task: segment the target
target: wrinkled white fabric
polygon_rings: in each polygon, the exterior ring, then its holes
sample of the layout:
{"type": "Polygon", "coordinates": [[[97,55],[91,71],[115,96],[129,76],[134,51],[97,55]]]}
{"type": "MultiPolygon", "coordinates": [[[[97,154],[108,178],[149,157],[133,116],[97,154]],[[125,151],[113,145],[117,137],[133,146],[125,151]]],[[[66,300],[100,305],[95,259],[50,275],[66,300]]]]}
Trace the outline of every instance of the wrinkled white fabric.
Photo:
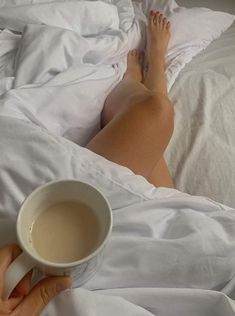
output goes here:
{"type": "Polygon", "coordinates": [[[172,86],[181,69],[197,54],[229,27],[234,20],[234,16],[224,13],[201,8],[187,9],[179,7],[174,0],[165,1],[153,0],[133,3],[129,0],[112,0],[108,1],[63,1],[46,3],[42,1],[26,2],[20,5],[12,6],[16,2],[11,2],[0,9],[0,27],[23,33],[21,37],[6,30],[0,33],[0,64],[6,65],[7,69],[0,73],[0,93],[2,94],[0,102],[0,113],[24,119],[45,128],[54,133],[67,138],[81,145],[85,144],[99,131],[99,120],[104,101],[110,91],[122,78],[126,68],[126,55],[130,48],[139,47],[145,49],[147,16],[151,9],[158,9],[165,13],[171,22],[172,26],[172,34],[166,61],[166,73],[168,81],[168,89],[172,86]]]}
{"type": "Polygon", "coordinates": [[[100,315],[109,315],[118,316],[122,315],[129,316],[173,316],[177,315],[184,316],[219,316],[223,315],[228,316],[234,316],[235,312],[235,308],[234,301],[230,299],[222,293],[213,291],[201,290],[179,289],[160,289],[132,288],[130,289],[121,289],[105,291],[93,292],[88,292],[82,289],[78,289],[71,292],[64,293],[54,300],[54,304],[50,304],[42,314],[46,316],[55,315],[63,315],[67,313],[70,315],[83,315],[87,316],[100,315]]]}
{"type": "Polygon", "coordinates": [[[235,159],[235,75],[235,23],[225,33],[201,54],[194,59],[184,70],[170,92],[170,96],[175,108],[175,123],[174,133],[165,155],[172,174],[175,180],[176,187],[185,192],[197,195],[205,195],[217,201],[235,208],[235,196],[234,192],[235,184],[235,169],[234,165],[235,159]]]}
{"type": "MultiPolygon", "coordinates": [[[[128,169],[111,162],[74,143],[83,144],[99,130],[99,116],[106,96],[115,84],[121,79],[126,67],[126,52],[136,45],[144,46],[146,14],[151,8],[163,10],[173,20],[182,25],[184,17],[190,23],[198,24],[199,16],[207,29],[211,25],[213,33],[200,33],[199,46],[191,39],[191,50],[186,49],[187,43],[178,43],[180,47],[188,53],[186,62],[196,53],[207,45],[232,23],[233,17],[210,11],[187,11],[179,8],[174,1],[148,1],[132,3],[126,0],[109,1],[105,3],[119,21],[119,28],[110,20],[94,19],[92,15],[88,15],[94,23],[99,23],[101,34],[84,34],[68,27],[69,18],[63,26],[64,20],[57,16],[61,24],[45,25],[31,20],[26,23],[22,35],[5,30],[0,33],[0,53],[0,93],[0,245],[15,240],[15,221],[18,210],[25,197],[38,186],[48,181],[58,179],[78,179],[97,186],[108,198],[114,213],[114,225],[110,242],[105,251],[103,264],[95,276],[81,289],[74,289],[62,293],[47,306],[42,315],[59,316],[66,315],[94,316],[139,315],[143,316],[234,315],[235,235],[235,214],[233,209],[203,197],[194,197],[172,189],[155,188],[142,177],[134,174],[128,169]],[[105,26],[109,20],[112,26],[105,26]]],[[[11,10],[6,23],[15,23],[21,12],[25,16],[38,8],[47,10],[48,6],[69,8],[66,1],[10,0],[1,2],[0,23],[4,20],[4,9],[11,10]],[[14,7],[24,4],[24,10],[14,7]]],[[[166,70],[170,87],[175,74],[186,64],[181,50],[177,56],[183,57],[166,70]]],[[[94,5],[100,18],[104,4],[93,1],[88,6],[94,5]]],[[[185,30],[186,40],[190,34],[185,30]]],[[[87,6],[82,0],[79,5],[87,6]]]]}
{"type": "Polygon", "coordinates": [[[111,239],[105,251],[102,266],[95,276],[84,285],[82,289],[74,289],[63,293],[49,304],[42,314],[55,316],[68,314],[72,316],[103,315],[165,315],[221,315],[228,316],[234,314],[235,264],[235,210],[203,197],[196,197],[185,194],[173,189],[156,188],[147,182],[143,177],[135,175],[128,169],[111,162],[63,138],[50,134],[41,128],[18,119],[0,116],[0,148],[4,149],[0,156],[0,237],[1,245],[15,240],[15,218],[21,204],[26,196],[37,186],[54,179],[78,179],[97,186],[107,197],[113,209],[114,225],[111,239]]]}
{"type": "Polygon", "coordinates": [[[108,29],[119,29],[119,19],[116,6],[100,1],[68,1],[66,2],[54,2],[43,4],[38,3],[35,5],[21,5],[14,7],[5,7],[0,10],[0,28],[6,28],[14,31],[23,32],[24,27],[28,24],[42,24],[60,27],[71,30],[84,36],[91,35],[97,35],[104,32],[108,29]]]}

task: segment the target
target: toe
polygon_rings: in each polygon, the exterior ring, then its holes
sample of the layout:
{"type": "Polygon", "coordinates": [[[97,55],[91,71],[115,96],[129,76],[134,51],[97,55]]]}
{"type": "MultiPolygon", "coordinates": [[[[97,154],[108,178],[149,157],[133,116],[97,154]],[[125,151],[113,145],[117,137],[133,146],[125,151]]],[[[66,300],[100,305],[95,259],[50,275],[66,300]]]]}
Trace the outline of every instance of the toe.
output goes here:
{"type": "Polygon", "coordinates": [[[159,11],[156,11],[154,17],[154,23],[155,25],[158,24],[160,13],[159,11]]]}
{"type": "Polygon", "coordinates": [[[149,14],[149,24],[151,27],[152,25],[153,27],[154,21],[155,14],[153,10],[151,10],[149,14]]]}
{"type": "Polygon", "coordinates": [[[166,25],[166,29],[169,30],[170,30],[171,24],[169,20],[166,25]]]}
{"type": "Polygon", "coordinates": [[[167,24],[167,20],[165,16],[162,21],[163,30],[164,29],[166,29],[167,24]]]}
{"type": "Polygon", "coordinates": [[[136,53],[136,50],[134,48],[131,52],[131,55],[134,57],[136,53]]]}
{"type": "Polygon", "coordinates": [[[131,57],[132,51],[129,51],[127,57],[128,61],[131,57]]]}
{"type": "Polygon", "coordinates": [[[163,18],[164,20],[163,14],[160,14],[158,20],[159,26],[161,30],[163,26],[163,18]]]}

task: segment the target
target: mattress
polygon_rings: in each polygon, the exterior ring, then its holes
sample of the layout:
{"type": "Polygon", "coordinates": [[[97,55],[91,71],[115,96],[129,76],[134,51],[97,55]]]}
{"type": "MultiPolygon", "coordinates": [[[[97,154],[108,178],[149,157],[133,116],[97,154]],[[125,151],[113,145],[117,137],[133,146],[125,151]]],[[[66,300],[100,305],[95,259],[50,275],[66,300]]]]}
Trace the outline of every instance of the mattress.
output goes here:
{"type": "Polygon", "coordinates": [[[235,183],[235,169],[234,165],[235,157],[235,79],[235,23],[225,33],[191,61],[180,74],[170,92],[170,96],[175,106],[175,127],[173,136],[166,152],[166,158],[177,188],[188,193],[198,195],[204,195],[222,203],[235,207],[235,197],[234,193],[235,183]]]}

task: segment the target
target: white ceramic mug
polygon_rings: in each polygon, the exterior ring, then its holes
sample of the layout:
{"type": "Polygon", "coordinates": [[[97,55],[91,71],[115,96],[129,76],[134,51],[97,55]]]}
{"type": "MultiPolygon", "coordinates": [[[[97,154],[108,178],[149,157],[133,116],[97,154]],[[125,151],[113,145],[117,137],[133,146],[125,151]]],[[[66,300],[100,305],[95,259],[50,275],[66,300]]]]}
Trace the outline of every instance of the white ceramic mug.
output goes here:
{"type": "Polygon", "coordinates": [[[39,187],[35,190],[26,198],[21,207],[18,214],[16,226],[17,238],[20,246],[23,251],[21,255],[16,258],[7,269],[5,279],[4,298],[8,298],[15,287],[20,281],[32,268],[36,268],[44,275],[55,275],[60,276],[71,275],[73,282],[73,286],[80,286],[93,276],[101,262],[103,249],[107,243],[111,233],[112,227],[112,212],[109,203],[102,193],[97,188],[82,182],[74,180],[64,180],[60,181],[53,181],[39,187]],[[99,222],[100,228],[100,232],[98,244],[95,250],[86,257],[78,261],[66,263],[56,263],[48,261],[39,256],[33,247],[31,240],[30,231],[33,223],[40,214],[40,213],[51,205],[63,201],[79,201],[91,207],[95,213],[99,222]]]}

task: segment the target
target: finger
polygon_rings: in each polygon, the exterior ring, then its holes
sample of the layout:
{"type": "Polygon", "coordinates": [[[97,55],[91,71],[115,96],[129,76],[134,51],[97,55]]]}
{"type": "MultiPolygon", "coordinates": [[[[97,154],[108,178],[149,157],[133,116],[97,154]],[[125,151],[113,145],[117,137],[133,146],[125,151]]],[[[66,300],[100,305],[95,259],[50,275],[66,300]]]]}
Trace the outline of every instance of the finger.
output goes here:
{"type": "Polygon", "coordinates": [[[11,298],[6,301],[2,302],[0,305],[0,315],[10,314],[23,299],[24,298],[22,295],[21,297],[11,298]]]}
{"type": "Polygon", "coordinates": [[[28,294],[31,288],[31,284],[32,270],[31,271],[27,273],[25,277],[20,281],[13,291],[10,297],[19,297],[24,296],[28,294]]]}
{"type": "Polygon", "coordinates": [[[18,245],[14,244],[9,244],[11,245],[7,245],[0,249],[0,268],[1,270],[4,269],[6,270],[8,266],[22,251],[19,247],[18,245]]]}
{"type": "Polygon", "coordinates": [[[63,290],[70,288],[72,283],[70,277],[50,277],[40,281],[30,292],[24,299],[16,308],[13,315],[17,315],[17,313],[22,313],[19,315],[27,315],[34,316],[38,315],[49,302],[51,299],[57,295],[63,290]]]}
{"type": "Polygon", "coordinates": [[[16,244],[10,244],[12,245],[8,245],[0,249],[0,297],[2,297],[3,290],[4,280],[5,273],[7,269],[10,264],[22,251],[16,244]]]}

